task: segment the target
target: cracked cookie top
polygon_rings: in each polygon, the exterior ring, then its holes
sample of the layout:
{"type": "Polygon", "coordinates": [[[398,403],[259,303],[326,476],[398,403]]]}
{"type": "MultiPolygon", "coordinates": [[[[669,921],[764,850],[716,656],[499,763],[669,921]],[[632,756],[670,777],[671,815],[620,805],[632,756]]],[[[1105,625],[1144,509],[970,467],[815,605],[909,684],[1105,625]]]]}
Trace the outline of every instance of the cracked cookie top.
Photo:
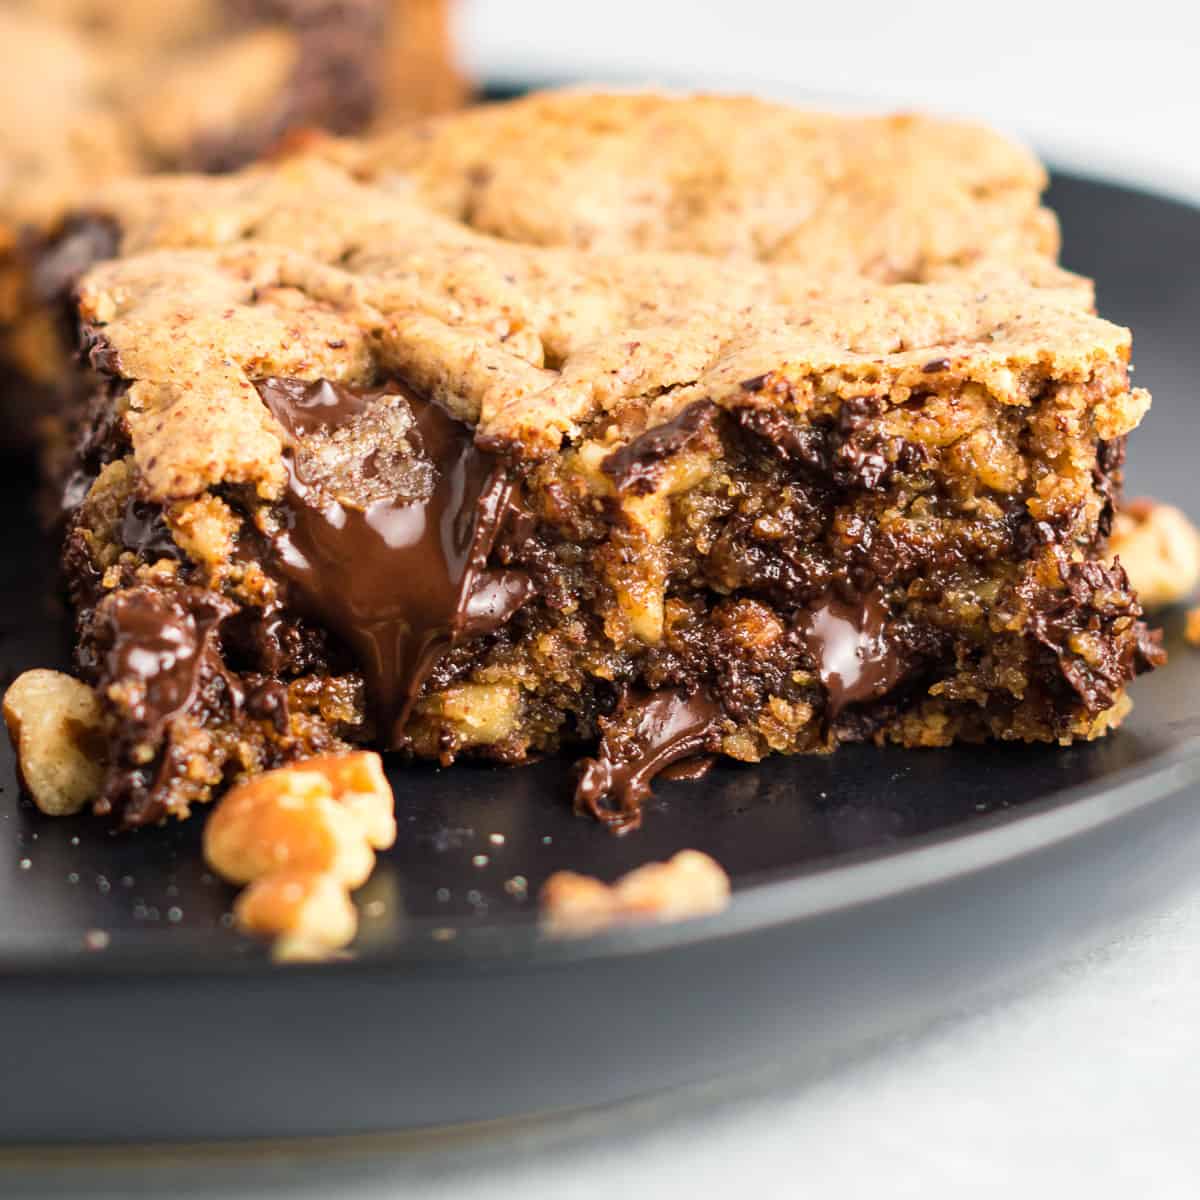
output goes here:
{"type": "Polygon", "coordinates": [[[778,406],[799,413],[864,395],[895,404],[975,387],[1002,405],[1028,405],[1053,381],[1063,420],[1094,422],[1098,437],[1117,437],[1137,424],[1149,400],[1128,383],[1129,332],[1082,310],[1079,291],[1060,275],[1043,288],[992,265],[937,284],[881,284],[848,275],[823,275],[796,265],[656,252],[618,254],[523,245],[483,234],[434,211],[403,189],[358,182],[336,165],[310,156],[225,177],[173,177],[113,184],[94,204],[122,229],[120,256],[93,268],[78,287],[78,307],[95,366],[131,384],[119,394],[146,496],[157,500],[190,496],[219,483],[250,483],[269,498],[283,486],[282,431],[259,397],[253,381],[269,377],[328,380],[363,386],[398,377],[472,425],[486,443],[525,458],[549,454],[584,435],[619,444],[703,398],[731,407],[778,406]]]}
{"type": "Polygon", "coordinates": [[[362,178],[413,192],[433,208],[489,234],[538,245],[569,245],[600,252],[679,251],[801,264],[817,274],[850,271],[885,282],[921,281],[952,268],[992,259],[1053,263],[1058,250],[1057,220],[1039,201],[1047,176],[1032,154],[985,127],[916,115],[838,117],[745,97],[563,91],[543,92],[515,102],[485,106],[406,128],[367,143],[328,148],[362,178]]]}

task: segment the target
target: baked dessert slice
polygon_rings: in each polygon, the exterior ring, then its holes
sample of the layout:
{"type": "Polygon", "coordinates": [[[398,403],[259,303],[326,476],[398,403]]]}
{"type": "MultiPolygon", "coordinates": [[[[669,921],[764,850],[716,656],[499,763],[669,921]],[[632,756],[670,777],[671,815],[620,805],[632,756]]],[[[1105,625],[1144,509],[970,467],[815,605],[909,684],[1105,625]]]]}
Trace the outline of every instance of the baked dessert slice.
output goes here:
{"type": "Polygon", "coordinates": [[[461,102],[465,88],[450,58],[446,0],[128,0],[0,0],[0,356],[6,397],[23,417],[21,429],[64,379],[69,350],[56,323],[56,301],[82,265],[112,249],[107,230],[64,222],[67,213],[86,205],[95,186],[121,174],[180,169],[224,170],[253,160],[293,129],[315,127],[346,133],[443,110],[461,102]],[[45,237],[57,239],[57,255],[45,255],[45,237]]]}
{"type": "Polygon", "coordinates": [[[935,747],[959,738],[1063,741],[1100,735],[1124,715],[1128,681],[1162,657],[1120,566],[1102,560],[1127,437],[1150,402],[1128,382],[1129,332],[1083,311],[1072,287],[1040,287],[994,269],[936,284],[885,284],[732,258],[533,247],[490,237],[434,212],[403,188],[357,182],[336,165],[310,157],[223,178],[170,178],[113,185],[95,203],[118,237],[118,256],[91,269],[75,292],[85,350],[102,383],[79,416],[65,565],[78,620],[77,668],[99,698],[106,774],[94,806],[130,827],[184,813],[235,777],[352,743],[451,761],[466,754],[512,763],[567,745],[594,751],[581,771],[577,802],[619,831],[633,827],[653,773],[693,756],[821,752],[862,739],[935,747]]]}

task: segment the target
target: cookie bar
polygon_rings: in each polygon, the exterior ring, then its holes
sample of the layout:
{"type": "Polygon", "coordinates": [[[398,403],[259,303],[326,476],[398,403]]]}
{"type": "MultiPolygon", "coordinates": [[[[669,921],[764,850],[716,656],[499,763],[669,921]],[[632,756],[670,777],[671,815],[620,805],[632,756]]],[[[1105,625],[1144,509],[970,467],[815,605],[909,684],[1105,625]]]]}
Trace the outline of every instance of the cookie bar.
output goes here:
{"type": "Polygon", "coordinates": [[[55,310],[64,281],[110,249],[106,232],[62,223],[66,212],[86,207],[95,186],[117,175],[184,168],[221,171],[252,160],[293,129],[314,126],[345,133],[453,107],[464,92],[450,57],[445,0],[128,0],[0,0],[0,360],[12,405],[27,419],[49,395],[31,394],[31,383],[52,391],[69,367],[55,310]],[[46,235],[56,236],[61,246],[54,261],[35,269],[46,235]]]}
{"type": "Polygon", "coordinates": [[[410,188],[364,181],[316,155],[221,178],[185,177],[115,183],[94,205],[115,232],[117,256],[91,269],[74,292],[87,357],[102,382],[79,415],[64,563],[78,619],[77,668],[102,701],[106,776],[94,807],[130,827],[185,813],[233,778],[353,743],[449,761],[466,754],[512,763],[567,745],[595,752],[581,769],[576,802],[618,831],[632,828],[654,773],[713,753],[753,762],[770,753],[826,752],[849,740],[941,747],[958,738],[1063,741],[1100,735],[1123,717],[1129,680],[1163,658],[1120,566],[1103,560],[1126,440],[1150,402],[1129,380],[1130,333],[1086,312],[1072,287],[1040,286],[993,268],[932,284],[887,283],[734,257],[530,246],[484,234],[435,211],[410,188]]]}

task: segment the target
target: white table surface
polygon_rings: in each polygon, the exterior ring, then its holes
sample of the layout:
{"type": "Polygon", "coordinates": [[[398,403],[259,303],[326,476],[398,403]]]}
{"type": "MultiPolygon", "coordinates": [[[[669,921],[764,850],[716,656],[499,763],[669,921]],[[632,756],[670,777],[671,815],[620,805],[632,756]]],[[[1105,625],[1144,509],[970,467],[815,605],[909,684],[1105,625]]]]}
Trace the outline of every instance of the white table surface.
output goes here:
{"type": "MultiPolygon", "coordinates": [[[[1200,876],[1194,888],[1157,913],[1144,914],[1100,951],[1071,958],[1022,992],[840,1065],[820,1080],[762,1079],[735,1099],[719,1088],[691,1099],[685,1112],[658,1103],[568,1127],[523,1134],[491,1148],[358,1148],[343,1154],[274,1152],[189,1162],[142,1158],[115,1163],[90,1156],[0,1165],[0,1195],[388,1198],[411,1194],[434,1200],[610,1200],[614,1197],[1073,1196],[1200,1196],[1200,876]]],[[[496,78],[671,80],[876,107],[907,106],[978,115],[1026,137],[1060,164],[1200,199],[1200,18],[1161,0],[1130,5],[1011,1],[1005,5],[871,3],[808,5],[795,0],[575,0],[475,0],[464,5],[462,25],[469,61],[479,73],[496,78]]],[[[4,1081],[7,1103],[18,1102],[14,1081],[4,1081]]]]}

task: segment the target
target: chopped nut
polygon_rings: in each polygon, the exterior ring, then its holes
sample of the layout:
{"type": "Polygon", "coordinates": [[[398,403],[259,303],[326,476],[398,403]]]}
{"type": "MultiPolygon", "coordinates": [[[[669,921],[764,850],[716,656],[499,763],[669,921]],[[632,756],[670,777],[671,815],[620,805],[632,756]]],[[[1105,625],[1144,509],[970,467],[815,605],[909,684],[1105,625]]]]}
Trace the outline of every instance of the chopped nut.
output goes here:
{"type": "Polygon", "coordinates": [[[351,889],[366,881],[374,865],[373,847],[384,848],[394,842],[395,830],[391,792],[376,754],[362,753],[316,758],[253,777],[232,790],[216,807],[205,829],[204,847],[206,859],[215,871],[234,883],[249,883],[270,872],[286,868],[330,873],[351,889]]]}
{"type": "Polygon", "coordinates": [[[376,849],[385,849],[394,844],[397,832],[392,791],[387,781],[379,755],[371,752],[357,752],[342,754],[327,754],[308,759],[296,765],[304,770],[322,774],[330,781],[334,797],[342,806],[356,815],[361,822],[369,844],[376,849]]]}
{"type": "Polygon", "coordinates": [[[293,768],[270,772],[245,782],[225,796],[211,816],[205,829],[204,850],[209,866],[233,883],[247,884],[275,870],[292,869],[329,873],[349,887],[361,886],[374,866],[374,856],[359,819],[336,802],[329,779],[320,773],[293,768]]]}
{"type": "Polygon", "coordinates": [[[1130,502],[1117,514],[1109,547],[1109,555],[1120,559],[1143,606],[1150,608],[1174,604],[1186,598],[1200,581],[1200,534],[1185,514],[1175,507],[1143,497],[1130,502]]]}
{"type": "Polygon", "coordinates": [[[76,814],[98,795],[104,775],[98,733],[102,718],[101,702],[90,688],[75,678],[53,670],[35,669],[22,673],[6,691],[3,707],[5,721],[17,754],[20,782],[43,813],[54,816],[76,814]]]}
{"type": "Polygon", "coordinates": [[[516,729],[520,713],[521,696],[519,688],[510,684],[488,683],[464,683],[447,688],[437,696],[436,702],[441,720],[453,726],[460,746],[489,745],[499,742],[516,729]]]}
{"type": "Polygon", "coordinates": [[[366,882],[375,862],[374,850],[391,846],[396,834],[392,795],[377,754],[361,752],[317,757],[252,778],[232,790],[216,807],[205,829],[204,850],[208,865],[231,882],[249,884],[235,905],[234,921],[248,932],[277,937],[276,958],[317,958],[348,943],[355,935],[358,918],[348,892],[366,882]]]}
{"type": "Polygon", "coordinates": [[[281,869],[250,884],[239,896],[234,909],[235,922],[244,932],[278,939],[273,950],[278,959],[316,958],[343,947],[353,940],[357,930],[357,913],[346,889],[335,877],[327,873],[281,869]]]}
{"type": "Polygon", "coordinates": [[[610,886],[595,878],[566,871],[558,872],[548,879],[540,894],[544,925],[552,934],[574,936],[592,933],[618,923],[646,921],[667,922],[711,914],[722,910],[729,902],[730,886],[727,874],[709,855],[693,850],[682,850],[666,863],[649,863],[623,876],[610,886]]]}

